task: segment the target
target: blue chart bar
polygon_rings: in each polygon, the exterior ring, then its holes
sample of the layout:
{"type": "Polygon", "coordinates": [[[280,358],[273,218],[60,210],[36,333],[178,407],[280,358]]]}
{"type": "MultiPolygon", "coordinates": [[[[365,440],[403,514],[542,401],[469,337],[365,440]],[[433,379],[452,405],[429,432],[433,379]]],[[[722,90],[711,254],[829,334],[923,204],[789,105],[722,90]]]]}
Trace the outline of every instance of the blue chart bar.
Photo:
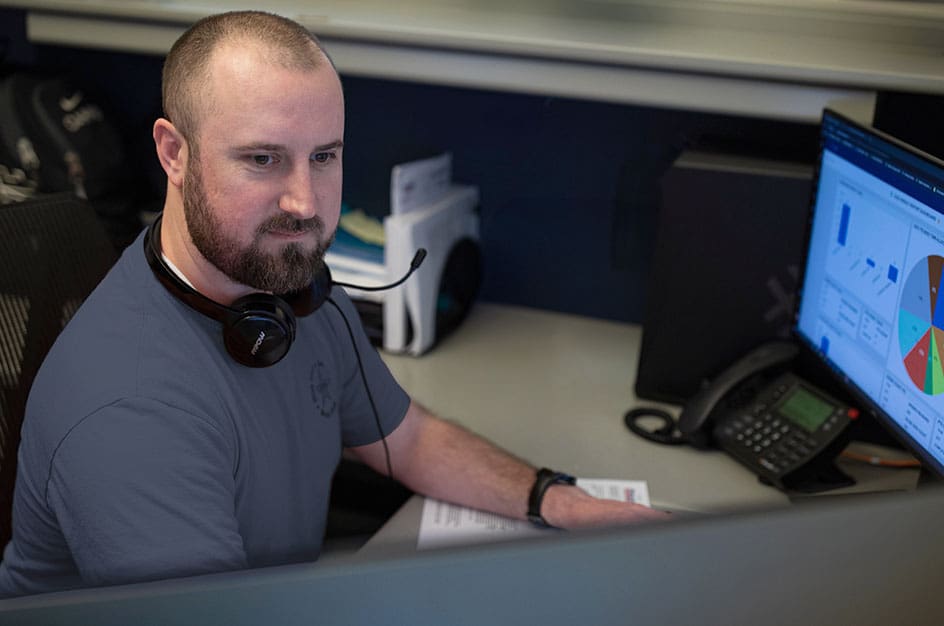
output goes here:
{"type": "Polygon", "coordinates": [[[829,347],[830,343],[827,336],[823,335],[820,341],[820,350],[823,355],[828,355],[829,347]]]}
{"type": "Polygon", "coordinates": [[[846,245],[851,209],[849,205],[844,203],[841,210],[841,214],[838,237],[838,243],[844,246],[846,245]]]}
{"type": "Polygon", "coordinates": [[[898,274],[898,268],[890,264],[888,271],[888,279],[892,282],[897,282],[898,274]]]}
{"type": "Polygon", "coordinates": [[[848,204],[842,204],[842,214],[839,218],[839,245],[842,246],[846,245],[846,237],[849,233],[849,215],[852,211],[848,204]]]}

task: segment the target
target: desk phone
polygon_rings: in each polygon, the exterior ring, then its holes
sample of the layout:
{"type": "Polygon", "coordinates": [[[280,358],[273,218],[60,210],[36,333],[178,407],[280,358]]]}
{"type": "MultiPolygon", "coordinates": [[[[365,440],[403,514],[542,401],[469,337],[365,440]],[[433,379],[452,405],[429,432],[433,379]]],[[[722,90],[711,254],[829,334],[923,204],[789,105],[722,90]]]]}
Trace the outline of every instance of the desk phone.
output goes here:
{"type": "Polygon", "coordinates": [[[748,394],[738,402],[736,397],[717,413],[712,433],[715,444],[758,475],[761,479],[776,485],[782,485],[784,477],[799,469],[829,448],[858,415],[858,410],[840,402],[787,370],[755,392],[748,394]]]}

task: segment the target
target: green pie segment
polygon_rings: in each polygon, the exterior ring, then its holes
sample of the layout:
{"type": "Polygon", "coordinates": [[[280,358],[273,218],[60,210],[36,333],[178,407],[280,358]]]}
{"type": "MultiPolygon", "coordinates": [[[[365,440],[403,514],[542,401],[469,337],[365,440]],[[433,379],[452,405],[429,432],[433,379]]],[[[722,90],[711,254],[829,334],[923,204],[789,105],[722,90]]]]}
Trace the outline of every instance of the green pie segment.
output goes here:
{"type": "Polygon", "coordinates": [[[898,336],[904,366],[912,382],[925,394],[934,395],[944,392],[944,372],[941,361],[944,350],[944,297],[939,308],[938,300],[941,295],[941,282],[944,257],[932,255],[917,263],[909,274],[904,286],[899,313],[898,336]]]}

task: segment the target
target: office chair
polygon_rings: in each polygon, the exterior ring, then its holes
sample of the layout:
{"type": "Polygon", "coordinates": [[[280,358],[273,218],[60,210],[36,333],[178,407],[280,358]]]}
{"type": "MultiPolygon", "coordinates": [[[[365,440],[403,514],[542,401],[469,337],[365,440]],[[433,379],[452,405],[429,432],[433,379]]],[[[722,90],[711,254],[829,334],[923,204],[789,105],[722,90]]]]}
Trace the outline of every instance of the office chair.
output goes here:
{"type": "Polygon", "coordinates": [[[19,203],[0,206],[0,552],[10,539],[12,504],[20,430],[30,387],[41,363],[58,335],[80,305],[116,260],[117,254],[99,219],[87,203],[70,194],[54,194],[36,197],[19,203]]]}

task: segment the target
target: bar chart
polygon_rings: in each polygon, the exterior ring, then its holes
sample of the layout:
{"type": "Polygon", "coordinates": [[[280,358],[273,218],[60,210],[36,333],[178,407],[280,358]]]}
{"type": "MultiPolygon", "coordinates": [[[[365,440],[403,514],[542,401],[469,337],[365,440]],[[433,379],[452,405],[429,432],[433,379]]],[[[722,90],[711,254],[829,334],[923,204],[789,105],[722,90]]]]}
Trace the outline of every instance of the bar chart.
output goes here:
{"type": "Polygon", "coordinates": [[[880,208],[881,204],[866,194],[860,195],[849,193],[841,195],[837,203],[832,234],[833,242],[827,262],[827,272],[835,281],[851,291],[850,295],[890,323],[894,318],[902,267],[909,234],[909,226],[907,222],[880,208]]]}

